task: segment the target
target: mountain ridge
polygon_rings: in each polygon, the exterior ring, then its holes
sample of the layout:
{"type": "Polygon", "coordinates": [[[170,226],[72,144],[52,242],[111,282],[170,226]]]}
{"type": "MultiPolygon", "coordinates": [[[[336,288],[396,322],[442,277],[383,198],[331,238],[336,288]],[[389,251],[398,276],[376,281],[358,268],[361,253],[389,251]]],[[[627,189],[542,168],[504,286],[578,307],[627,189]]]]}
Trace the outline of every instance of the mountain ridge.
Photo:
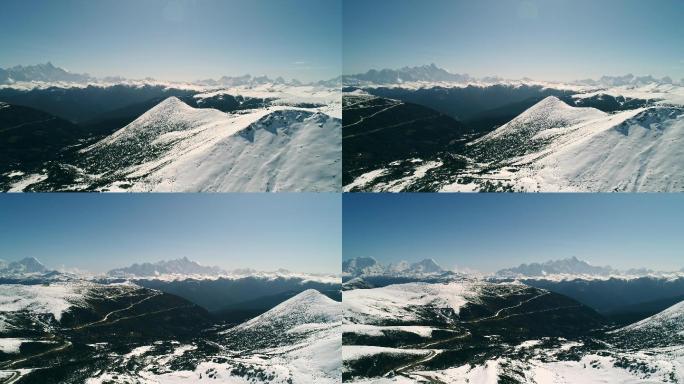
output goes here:
{"type": "MultiPolygon", "coordinates": [[[[408,66],[396,69],[385,68],[381,69],[371,69],[364,73],[351,74],[343,75],[344,84],[350,85],[371,84],[400,84],[408,82],[442,82],[465,83],[472,82],[495,83],[513,80],[502,78],[498,76],[486,76],[478,78],[465,74],[452,73],[432,63],[410,67],[408,66]]],[[[651,84],[678,84],[668,76],[658,79],[651,75],[637,76],[630,73],[622,76],[614,76],[604,75],[598,79],[578,79],[567,83],[572,84],[592,86],[635,86],[651,84]]],[[[526,77],[519,80],[528,82],[533,80],[526,77]]],[[[683,78],[678,85],[684,85],[683,78]]]]}
{"type": "Polygon", "coordinates": [[[164,274],[204,275],[214,276],[227,273],[217,266],[204,266],[190,260],[186,257],[172,260],[163,260],[152,263],[148,262],[139,264],[135,263],[127,267],[118,268],[108,271],[107,275],[111,277],[139,277],[156,276],[164,274]]]}
{"type": "MultiPolygon", "coordinates": [[[[11,85],[21,82],[59,82],[84,84],[89,83],[119,83],[133,80],[120,76],[111,76],[97,77],[84,73],[74,73],[54,65],[49,60],[47,63],[31,65],[18,65],[7,68],[0,68],[0,84],[11,85]]],[[[308,83],[304,83],[294,78],[287,80],[280,76],[273,78],[265,75],[255,76],[247,74],[239,76],[223,76],[217,79],[208,79],[192,81],[190,83],[214,87],[219,86],[229,87],[234,86],[253,86],[266,84],[299,86],[304,85],[332,86],[341,83],[341,77],[312,81],[308,83]]],[[[148,77],[144,81],[155,81],[155,79],[148,77]]]]}
{"type": "Polygon", "coordinates": [[[429,275],[440,274],[448,272],[440,267],[433,259],[427,258],[416,262],[410,263],[403,261],[386,265],[381,264],[375,259],[371,257],[356,257],[343,261],[343,274],[354,277],[370,275],[385,275],[389,276],[396,275],[429,275]]]}

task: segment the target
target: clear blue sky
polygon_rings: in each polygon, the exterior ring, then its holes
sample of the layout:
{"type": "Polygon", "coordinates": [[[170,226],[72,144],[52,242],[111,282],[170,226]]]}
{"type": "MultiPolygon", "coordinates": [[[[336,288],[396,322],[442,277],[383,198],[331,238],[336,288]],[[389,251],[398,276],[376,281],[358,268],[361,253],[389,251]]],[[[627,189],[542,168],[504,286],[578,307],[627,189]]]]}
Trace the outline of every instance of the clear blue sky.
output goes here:
{"type": "Polygon", "coordinates": [[[364,72],[371,68],[393,68],[434,63],[450,71],[478,76],[497,75],[509,78],[528,77],[545,80],[572,80],[630,73],[637,75],[671,76],[675,81],[684,77],[684,1],[678,0],[471,0],[344,0],[343,17],[344,74],[364,72]]]}
{"type": "Polygon", "coordinates": [[[86,72],[96,76],[119,75],[132,78],[152,77],[169,80],[192,80],[244,74],[278,76],[306,81],[332,78],[341,74],[341,0],[43,0],[3,0],[0,9],[0,67],[50,62],[75,72],[86,72]]]}
{"type": "Polygon", "coordinates": [[[51,268],[68,267],[100,272],[138,262],[165,260],[186,257],[206,265],[216,265],[226,268],[254,268],[260,270],[290,269],[294,271],[341,273],[341,197],[337,194],[280,193],[276,194],[68,194],[44,194],[4,195],[0,200],[0,259],[14,260],[26,257],[35,257],[51,268]]]}
{"type": "Polygon", "coordinates": [[[684,194],[345,194],[343,198],[343,259],[361,256],[371,256],[384,263],[394,262],[402,260],[415,261],[425,258],[433,258],[444,267],[451,268],[455,266],[490,272],[527,262],[538,262],[575,256],[596,265],[610,265],[617,268],[645,267],[660,270],[678,270],[684,266],[684,214],[684,194]]]}

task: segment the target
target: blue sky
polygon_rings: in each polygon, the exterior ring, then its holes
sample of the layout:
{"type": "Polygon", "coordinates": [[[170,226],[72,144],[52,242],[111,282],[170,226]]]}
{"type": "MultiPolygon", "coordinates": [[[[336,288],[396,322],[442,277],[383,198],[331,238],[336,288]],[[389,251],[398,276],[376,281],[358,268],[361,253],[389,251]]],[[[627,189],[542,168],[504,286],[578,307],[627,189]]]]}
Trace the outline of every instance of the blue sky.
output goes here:
{"type": "Polygon", "coordinates": [[[645,267],[660,270],[678,270],[684,266],[684,238],[681,234],[684,226],[684,195],[680,194],[345,194],[343,198],[343,259],[361,256],[371,256],[385,263],[403,260],[416,261],[425,258],[433,258],[444,267],[470,268],[484,272],[491,272],[523,263],[538,262],[575,256],[596,265],[610,265],[617,268],[645,267]]]}
{"type": "Polygon", "coordinates": [[[509,78],[529,77],[542,80],[572,80],[630,73],[637,75],[671,76],[675,81],[684,77],[684,29],[683,25],[684,2],[680,0],[644,1],[640,0],[428,0],[344,0],[343,19],[344,74],[364,72],[371,68],[393,68],[434,63],[451,71],[479,76],[497,75],[509,78]]]}
{"type": "Polygon", "coordinates": [[[138,262],[166,260],[185,257],[207,265],[216,265],[226,268],[252,268],[263,270],[287,269],[305,272],[341,272],[341,197],[337,194],[280,193],[276,194],[130,194],[126,195],[48,194],[5,195],[0,200],[0,259],[15,260],[26,257],[35,257],[51,268],[78,268],[96,273],[138,262]]]}
{"type": "Polygon", "coordinates": [[[119,75],[132,78],[152,77],[169,80],[192,80],[244,74],[279,76],[307,81],[333,78],[341,74],[341,0],[58,0],[3,0],[0,15],[0,67],[50,62],[75,72],[86,72],[96,76],[119,75]]]}

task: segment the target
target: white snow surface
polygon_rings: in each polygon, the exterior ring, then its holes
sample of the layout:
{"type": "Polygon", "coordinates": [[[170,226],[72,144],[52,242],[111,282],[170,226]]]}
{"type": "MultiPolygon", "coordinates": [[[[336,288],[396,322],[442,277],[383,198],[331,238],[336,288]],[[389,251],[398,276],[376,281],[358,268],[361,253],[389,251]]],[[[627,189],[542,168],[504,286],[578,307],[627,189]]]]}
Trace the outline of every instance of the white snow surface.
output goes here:
{"type": "Polygon", "coordinates": [[[422,356],[430,354],[431,350],[421,349],[395,348],[374,346],[354,345],[345,345],[342,349],[342,359],[345,361],[350,361],[357,360],[362,358],[379,354],[402,355],[409,355],[422,356]]]}
{"type": "Polygon", "coordinates": [[[344,186],[344,192],[350,192],[356,187],[362,188],[376,179],[386,174],[388,170],[384,168],[381,168],[364,173],[357,177],[350,183],[344,186]]]}
{"type": "MultiPolygon", "coordinates": [[[[192,108],[175,97],[170,97],[125,127],[85,150],[85,152],[110,151],[116,156],[126,156],[120,146],[145,144],[161,150],[159,155],[121,171],[122,179],[133,179],[132,186],[124,190],[135,192],[181,192],[198,191],[245,192],[268,191],[339,191],[341,187],[341,121],[323,113],[307,109],[279,106],[245,112],[227,114],[216,110],[192,108]]],[[[114,183],[105,190],[119,190],[120,183],[114,183]]]]}
{"type": "Polygon", "coordinates": [[[351,290],[343,292],[344,324],[361,324],[380,325],[386,320],[410,322],[420,320],[420,315],[412,311],[409,307],[430,305],[453,309],[457,314],[461,307],[467,303],[469,297],[477,295],[477,290],[475,285],[469,282],[453,282],[446,284],[412,283],[384,286],[380,288],[351,290]]]}
{"type": "Polygon", "coordinates": [[[670,372],[673,372],[678,383],[682,378],[680,373],[684,361],[681,349],[666,351],[647,351],[642,357],[649,359],[648,353],[658,353],[659,362],[655,362],[655,371],[648,374],[637,372],[632,372],[614,365],[616,361],[614,357],[594,354],[585,355],[578,361],[556,361],[552,358],[540,359],[534,358],[528,361],[517,361],[504,358],[491,359],[482,364],[472,365],[468,364],[443,370],[427,371],[415,371],[403,376],[397,376],[389,378],[376,378],[358,379],[351,381],[358,384],[413,383],[432,383],[436,382],[454,384],[497,384],[502,373],[513,376],[521,382],[533,384],[649,384],[671,382],[670,372]]]}
{"type": "Polygon", "coordinates": [[[62,314],[72,306],[82,303],[84,296],[87,292],[90,283],[81,283],[77,284],[69,283],[53,283],[48,285],[30,285],[4,284],[0,285],[0,320],[7,314],[14,312],[27,311],[36,314],[52,314],[57,321],[60,321],[62,314]]]}
{"type": "Polygon", "coordinates": [[[12,354],[19,353],[21,345],[26,342],[31,340],[19,338],[0,338],[0,352],[8,354],[12,354]]]}
{"type": "MultiPolygon", "coordinates": [[[[20,180],[13,182],[8,191],[9,192],[22,192],[28,187],[34,184],[39,183],[49,177],[45,174],[31,174],[23,177],[20,180]]],[[[18,173],[13,173],[14,176],[20,176],[24,174],[20,172],[18,173]]]]}
{"type": "Polygon", "coordinates": [[[353,333],[368,336],[383,336],[385,331],[392,332],[401,332],[412,333],[425,338],[431,338],[433,330],[438,330],[440,329],[428,326],[382,326],[363,324],[355,324],[347,323],[343,325],[342,329],[344,333],[353,333]]]}

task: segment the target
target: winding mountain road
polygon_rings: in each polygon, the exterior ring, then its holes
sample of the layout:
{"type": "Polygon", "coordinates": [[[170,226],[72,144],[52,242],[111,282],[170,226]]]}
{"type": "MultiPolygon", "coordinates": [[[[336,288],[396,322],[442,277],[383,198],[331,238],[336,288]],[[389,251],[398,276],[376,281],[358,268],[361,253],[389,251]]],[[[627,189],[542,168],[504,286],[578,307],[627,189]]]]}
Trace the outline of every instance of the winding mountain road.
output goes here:
{"type": "Polygon", "coordinates": [[[133,303],[127,307],[109,312],[100,320],[74,327],[68,329],[74,330],[78,330],[89,327],[104,324],[110,324],[114,322],[107,323],[110,316],[116,313],[123,312],[131,309],[135,306],[140,304],[157,296],[161,295],[161,292],[153,291],[154,295],[148,296],[143,299],[133,303]]]}

